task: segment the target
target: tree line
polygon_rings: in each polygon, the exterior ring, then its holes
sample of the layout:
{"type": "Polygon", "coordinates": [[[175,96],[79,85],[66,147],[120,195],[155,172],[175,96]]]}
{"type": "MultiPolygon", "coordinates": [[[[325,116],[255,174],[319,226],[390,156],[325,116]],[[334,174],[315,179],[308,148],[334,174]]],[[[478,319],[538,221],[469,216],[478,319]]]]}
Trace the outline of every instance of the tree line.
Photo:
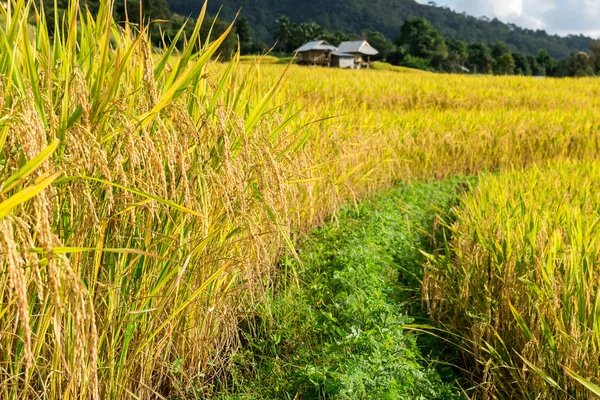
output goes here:
{"type": "MultiPolygon", "coordinates": [[[[555,77],[600,75],[600,41],[591,41],[589,52],[573,52],[568,59],[554,59],[545,49],[541,49],[534,55],[527,55],[514,51],[505,42],[497,41],[488,46],[482,42],[468,42],[445,37],[425,18],[409,18],[400,26],[400,34],[393,42],[380,32],[368,30],[361,35],[340,31],[330,32],[316,22],[294,23],[290,17],[284,15],[275,21],[272,38],[277,42],[276,52],[289,54],[308,41],[322,39],[338,46],[342,41],[365,39],[379,51],[379,55],[372,58],[397,65],[438,72],[510,75],[550,76],[555,77]]],[[[153,44],[157,47],[169,45],[180,29],[184,27],[185,34],[180,36],[178,46],[182,48],[186,36],[190,36],[195,24],[194,19],[171,13],[167,0],[120,0],[115,0],[114,15],[116,21],[122,23],[126,20],[133,24],[143,23],[149,26],[153,44]]],[[[269,50],[269,45],[254,39],[255,35],[248,19],[240,17],[234,22],[234,28],[221,46],[218,54],[225,59],[235,52],[239,43],[241,54],[261,54],[269,50]]],[[[200,34],[204,38],[210,35],[212,40],[224,33],[229,27],[230,23],[215,17],[208,17],[202,27],[200,34]]],[[[69,0],[43,0],[45,14],[52,27],[55,16],[63,19],[69,0]]],[[[93,16],[99,10],[99,0],[80,0],[82,7],[87,7],[93,16]]]]}
{"type": "MultiPolygon", "coordinates": [[[[565,37],[550,34],[542,30],[528,29],[483,16],[472,16],[458,13],[446,7],[439,6],[432,2],[428,5],[412,0],[322,0],[209,0],[208,5],[208,12],[213,15],[218,14],[222,19],[232,21],[241,8],[241,15],[247,18],[253,28],[254,39],[272,45],[273,22],[282,15],[289,15],[295,23],[314,21],[330,32],[340,31],[358,33],[369,30],[380,32],[392,40],[398,35],[398,30],[407,19],[414,17],[426,18],[445,38],[473,42],[482,42],[489,46],[496,41],[504,41],[512,52],[518,52],[526,55],[536,55],[539,49],[543,49],[556,59],[567,59],[572,52],[587,51],[591,38],[581,35],[569,35],[565,37]]],[[[203,5],[203,1],[191,0],[168,0],[172,11],[185,15],[197,15],[203,5]]]]}
{"type": "MultiPolygon", "coordinates": [[[[367,31],[361,36],[380,52],[376,60],[384,60],[396,65],[436,72],[457,73],[566,77],[571,76],[589,76],[600,75],[600,41],[591,41],[589,52],[573,52],[568,59],[554,59],[545,49],[541,49],[534,55],[527,55],[511,50],[507,44],[499,40],[488,46],[481,42],[468,42],[445,37],[425,18],[412,18],[405,21],[400,28],[400,35],[392,42],[381,33],[374,31],[367,31]]],[[[361,39],[360,35],[341,32],[332,33],[327,31],[314,22],[310,22],[299,24],[293,23],[289,16],[281,16],[275,23],[273,38],[283,52],[290,53],[307,41],[322,39],[337,47],[341,41],[361,39]]]]}
{"type": "MultiPolygon", "coordinates": [[[[177,47],[182,48],[187,37],[191,36],[195,26],[196,20],[190,17],[186,17],[172,13],[166,0],[115,0],[113,8],[113,16],[116,22],[120,24],[128,23],[134,26],[148,26],[152,44],[156,47],[161,47],[171,45],[178,32],[183,28],[185,33],[179,37],[177,47]]],[[[254,48],[250,36],[250,27],[246,20],[242,18],[236,22],[235,27],[222,44],[219,54],[224,57],[228,57],[237,50],[238,42],[238,30],[243,53],[263,51],[265,46],[261,45],[260,49],[254,48]]],[[[50,29],[54,29],[55,23],[63,24],[70,0],[42,0],[41,3],[50,29]]],[[[213,40],[222,35],[229,27],[230,23],[215,17],[207,17],[201,27],[200,36],[206,39],[210,34],[210,39],[213,40]]],[[[89,11],[92,16],[96,16],[100,7],[100,0],[79,0],[80,7],[89,11]]]]}

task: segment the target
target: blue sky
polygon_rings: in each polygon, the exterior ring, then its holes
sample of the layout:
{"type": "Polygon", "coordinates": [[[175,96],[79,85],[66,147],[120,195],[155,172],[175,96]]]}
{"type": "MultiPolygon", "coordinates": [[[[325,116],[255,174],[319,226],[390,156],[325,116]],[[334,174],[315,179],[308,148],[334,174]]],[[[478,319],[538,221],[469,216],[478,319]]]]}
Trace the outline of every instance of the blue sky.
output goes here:
{"type": "MultiPolygon", "coordinates": [[[[600,39],[600,0],[435,0],[436,4],[447,6],[459,12],[464,12],[477,17],[481,16],[496,17],[502,21],[515,23],[520,26],[532,29],[543,29],[549,32],[562,35],[582,33],[600,39]]],[[[417,0],[421,3],[427,3],[429,0],[417,0]]]]}

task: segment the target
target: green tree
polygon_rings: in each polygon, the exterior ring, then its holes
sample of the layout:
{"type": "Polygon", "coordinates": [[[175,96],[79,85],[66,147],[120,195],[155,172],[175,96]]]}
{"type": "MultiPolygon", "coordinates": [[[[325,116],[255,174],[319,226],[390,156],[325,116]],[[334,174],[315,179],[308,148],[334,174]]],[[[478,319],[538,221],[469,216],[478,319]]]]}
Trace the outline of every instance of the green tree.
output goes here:
{"type": "Polygon", "coordinates": [[[140,1],[132,0],[116,0],[114,4],[114,16],[117,22],[125,22],[126,20],[132,23],[136,24],[140,23],[140,10],[142,14],[143,22],[146,23],[157,20],[168,20],[172,17],[166,0],[144,0],[140,1]]]}
{"type": "Polygon", "coordinates": [[[394,65],[400,65],[406,56],[406,50],[402,47],[394,46],[393,50],[390,53],[387,58],[388,62],[394,65]]]}
{"type": "Polygon", "coordinates": [[[537,58],[534,56],[528,56],[527,59],[529,65],[531,70],[531,75],[534,76],[545,76],[546,74],[544,67],[539,64],[537,58]]]}
{"type": "Polygon", "coordinates": [[[592,54],[593,66],[597,74],[600,73],[600,40],[596,40],[590,43],[590,50],[592,54]]]}
{"type": "Polygon", "coordinates": [[[243,16],[237,19],[234,26],[239,42],[241,54],[248,54],[252,52],[254,45],[252,39],[252,35],[249,21],[243,16]]]}
{"type": "MultiPolygon", "coordinates": [[[[213,16],[221,9],[220,17],[232,21],[241,6],[253,27],[255,40],[269,41],[272,37],[273,22],[282,14],[292,16],[300,22],[314,20],[331,32],[341,30],[347,32],[361,33],[369,29],[383,33],[387,38],[395,38],[398,34],[398,29],[410,17],[419,17],[427,19],[444,37],[457,39],[469,42],[481,42],[490,44],[497,40],[505,42],[513,52],[519,52],[525,55],[535,55],[539,49],[544,49],[554,58],[568,58],[573,51],[588,51],[591,38],[580,35],[573,35],[563,37],[552,35],[542,30],[523,29],[513,24],[504,23],[496,19],[485,21],[467,15],[463,15],[441,7],[431,7],[419,1],[407,0],[349,0],[342,2],[338,0],[307,0],[303,1],[281,0],[208,0],[208,11],[213,16]]],[[[172,10],[186,16],[196,14],[200,11],[203,1],[180,0],[169,0],[172,10]]]]}
{"type": "MultiPolygon", "coordinates": [[[[55,10],[57,11],[59,24],[62,24],[66,12],[69,4],[69,0],[46,0],[41,1],[41,2],[51,35],[53,34],[55,23],[55,10]]],[[[80,0],[79,4],[82,9],[88,9],[93,16],[97,15],[100,5],[99,0],[80,0]]]]}
{"type": "Polygon", "coordinates": [[[467,64],[468,68],[474,73],[485,74],[489,74],[493,66],[493,59],[491,55],[490,50],[485,44],[478,42],[468,45],[468,52],[469,54],[467,64]]]}
{"type": "Polygon", "coordinates": [[[284,15],[277,19],[275,23],[275,27],[273,35],[273,39],[281,46],[284,48],[285,52],[289,53],[293,51],[291,43],[293,31],[297,25],[291,22],[291,18],[284,15]]]}
{"type": "Polygon", "coordinates": [[[325,32],[323,28],[317,23],[313,21],[304,23],[299,26],[301,32],[303,36],[303,43],[305,42],[317,40],[321,39],[325,32]]]}
{"type": "Polygon", "coordinates": [[[546,75],[553,76],[557,76],[556,71],[557,63],[545,50],[541,49],[538,53],[536,58],[538,63],[540,67],[544,69],[546,75]]]}
{"type": "Polygon", "coordinates": [[[550,71],[546,71],[548,76],[557,77],[564,77],[573,76],[570,60],[560,60],[556,61],[554,59],[553,67],[550,71]]]}
{"type": "Polygon", "coordinates": [[[447,58],[444,63],[442,69],[444,72],[455,73],[463,73],[462,67],[463,68],[467,62],[469,53],[466,43],[462,41],[454,39],[449,39],[445,41],[448,50],[448,54],[447,58]]]}
{"type": "Polygon", "coordinates": [[[500,41],[496,41],[491,45],[490,46],[490,53],[494,60],[498,60],[498,59],[506,54],[510,54],[510,51],[508,47],[504,42],[500,41]]]}
{"type": "Polygon", "coordinates": [[[400,65],[404,67],[422,70],[428,70],[428,71],[432,70],[431,64],[429,60],[417,57],[411,55],[407,55],[402,61],[400,65]]]}
{"type": "Polygon", "coordinates": [[[379,51],[379,55],[370,58],[373,60],[386,60],[393,49],[393,43],[380,32],[372,31],[368,30],[367,33],[366,38],[370,45],[379,51]]]}
{"type": "Polygon", "coordinates": [[[172,16],[166,0],[142,0],[141,2],[137,0],[116,0],[114,4],[113,14],[116,21],[120,23],[127,21],[132,24],[145,24],[149,25],[150,33],[154,44],[157,45],[160,40],[160,31],[167,28],[172,16]],[[140,22],[140,16],[144,19],[140,22]]]}
{"type": "Polygon", "coordinates": [[[508,58],[503,56],[510,55],[510,51],[508,47],[505,43],[500,41],[495,41],[490,47],[490,53],[494,61],[493,70],[494,74],[499,75],[505,75],[505,69],[506,65],[500,65],[500,60],[502,57],[505,64],[508,60],[508,58]]]}
{"type": "Polygon", "coordinates": [[[401,26],[401,36],[397,39],[396,44],[405,48],[407,53],[412,56],[427,60],[431,60],[445,50],[445,45],[442,35],[432,26],[430,22],[423,18],[410,18],[401,26]]]}
{"type": "Polygon", "coordinates": [[[583,52],[572,53],[569,63],[569,75],[578,77],[589,76],[594,76],[593,60],[587,53],[583,52]]]}
{"type": "Polygon", "coordinates": [[[359,40],[361,36],[354,34],[349,34],[338,30],[335,34],[325,31],[322,36],[322,39],[325,40],[332,45],[337,46],[341,43],[345,41],[359,40]]]}
{"type": "Polygon", "coordinates": [[[498,58],[495,64],[495,73],[498,75],[513,75],[515,71],[515,61],[513,57],[510,53],[506,53],[498,58]]]}
{"type": "Polygon", "coordinates": [[[240,42],[243,43],[247,43],[252,41],[252,36],[251,31],[250,24],[247,18],[240,16],[236,21],[234,26],[240,42]]]}
{"type": "Polygon", "coordinates": [[[288,53],[292,52],[307,42],[323,39],[326,34],[325,30],[321,26],[312,20],[311,22],[300,24],[301,25],[293,24],[292,27],[290,37],[287,44],[288,48],[288,53]]]}
{"type": "MultiPolygon", "coordinates": [[[[200,28],[200,38],[209,38],[210,41],[214,41],[225,33],[231,24],[214,17],[212,18],[207,18],[200,28]]],[[[226,59],[229,59],[237,50],[237,39],[234,32],[231,32],[225,39],[217,51],[216,56],[226,59]]]]}
{"type": "Polygon", "coordinates": [[[166,0],[144,0],[142,3],[143,6],[144,16],[149,21],[155,21],[159,20],[164,21],[169,21],[171,18],[171,12],[168,4],[166,0]]]}
{"type": "Polygon", "coordinates": [[[532,71],[528,60],[525,56],[520,53],[513,53],[512,56],[514,60],[515,65],[514,72],[515,74],[520,75],[528,76],[532,75],[532,71]]]}

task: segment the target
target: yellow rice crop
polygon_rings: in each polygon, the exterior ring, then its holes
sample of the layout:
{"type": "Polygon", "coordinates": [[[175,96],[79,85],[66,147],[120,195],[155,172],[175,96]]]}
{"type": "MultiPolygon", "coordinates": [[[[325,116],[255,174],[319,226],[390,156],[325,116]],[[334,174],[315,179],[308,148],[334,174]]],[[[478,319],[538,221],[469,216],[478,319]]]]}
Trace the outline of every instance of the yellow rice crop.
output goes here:
{"type": "Polygon", "coordinates": [[[484,175],[474,193],[466,196],[457,214],[457,220],[452,229],[451,258],[429,270],[426,280],[427,301],[436,317],[445,322],[452,333],[459,336],[466,355],[477,362],[472,376],[479,385],[478,395],[483,398],[591,399],[600,394],[597,384],[600,373],[598,354],[600,346],[600,241],[600,162],[559,162],[545,166],[513,171],[498,175],[484,175]]]}
{"type": "Polygon", "coordinates": [[[0,398],[153,398],[158,394],[178,394],[187,387],[205,388],[224,375],[239,344],[237,326],[269,292],[275,264],[282,251],[291,249],[294,238],[320,222],[340,204],[395,182],[491,170],[561,158],[591,159],[598,155],[600,83],[594,80],[536,80],[525,78],[462,77],[427,74],[400,74],[395,71],[345,71],[291,67],[280,82],[285,66],[224,64],[209,61],[219,43],[207,44],[195,33],[185,51],[175,57],[169,50],[155,57],[143,32],[114,26],[107,1],[94,21],[72,2],[65,23],[51,39],[43,18],[34,9],[33,3],[20,0],[1,10],[5,25],[0,34],[0,254],[0,398]],[[37,23],[35,38],[29,38],[30,22],[37,23]]]}

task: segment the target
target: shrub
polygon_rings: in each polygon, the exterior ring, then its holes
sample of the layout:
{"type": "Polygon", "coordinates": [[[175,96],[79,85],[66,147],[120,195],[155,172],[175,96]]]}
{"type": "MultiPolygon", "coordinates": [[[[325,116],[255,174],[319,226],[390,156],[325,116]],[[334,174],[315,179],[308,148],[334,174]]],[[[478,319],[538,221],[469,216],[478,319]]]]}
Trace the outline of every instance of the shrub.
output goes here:
{"type": "Polygon", "coordinates": [[[401,60],[400,66],[417,69],[429,71],[432,69],[429,60],[424,59],[417,57],[412,56],[408,55],[401,60]]]}

